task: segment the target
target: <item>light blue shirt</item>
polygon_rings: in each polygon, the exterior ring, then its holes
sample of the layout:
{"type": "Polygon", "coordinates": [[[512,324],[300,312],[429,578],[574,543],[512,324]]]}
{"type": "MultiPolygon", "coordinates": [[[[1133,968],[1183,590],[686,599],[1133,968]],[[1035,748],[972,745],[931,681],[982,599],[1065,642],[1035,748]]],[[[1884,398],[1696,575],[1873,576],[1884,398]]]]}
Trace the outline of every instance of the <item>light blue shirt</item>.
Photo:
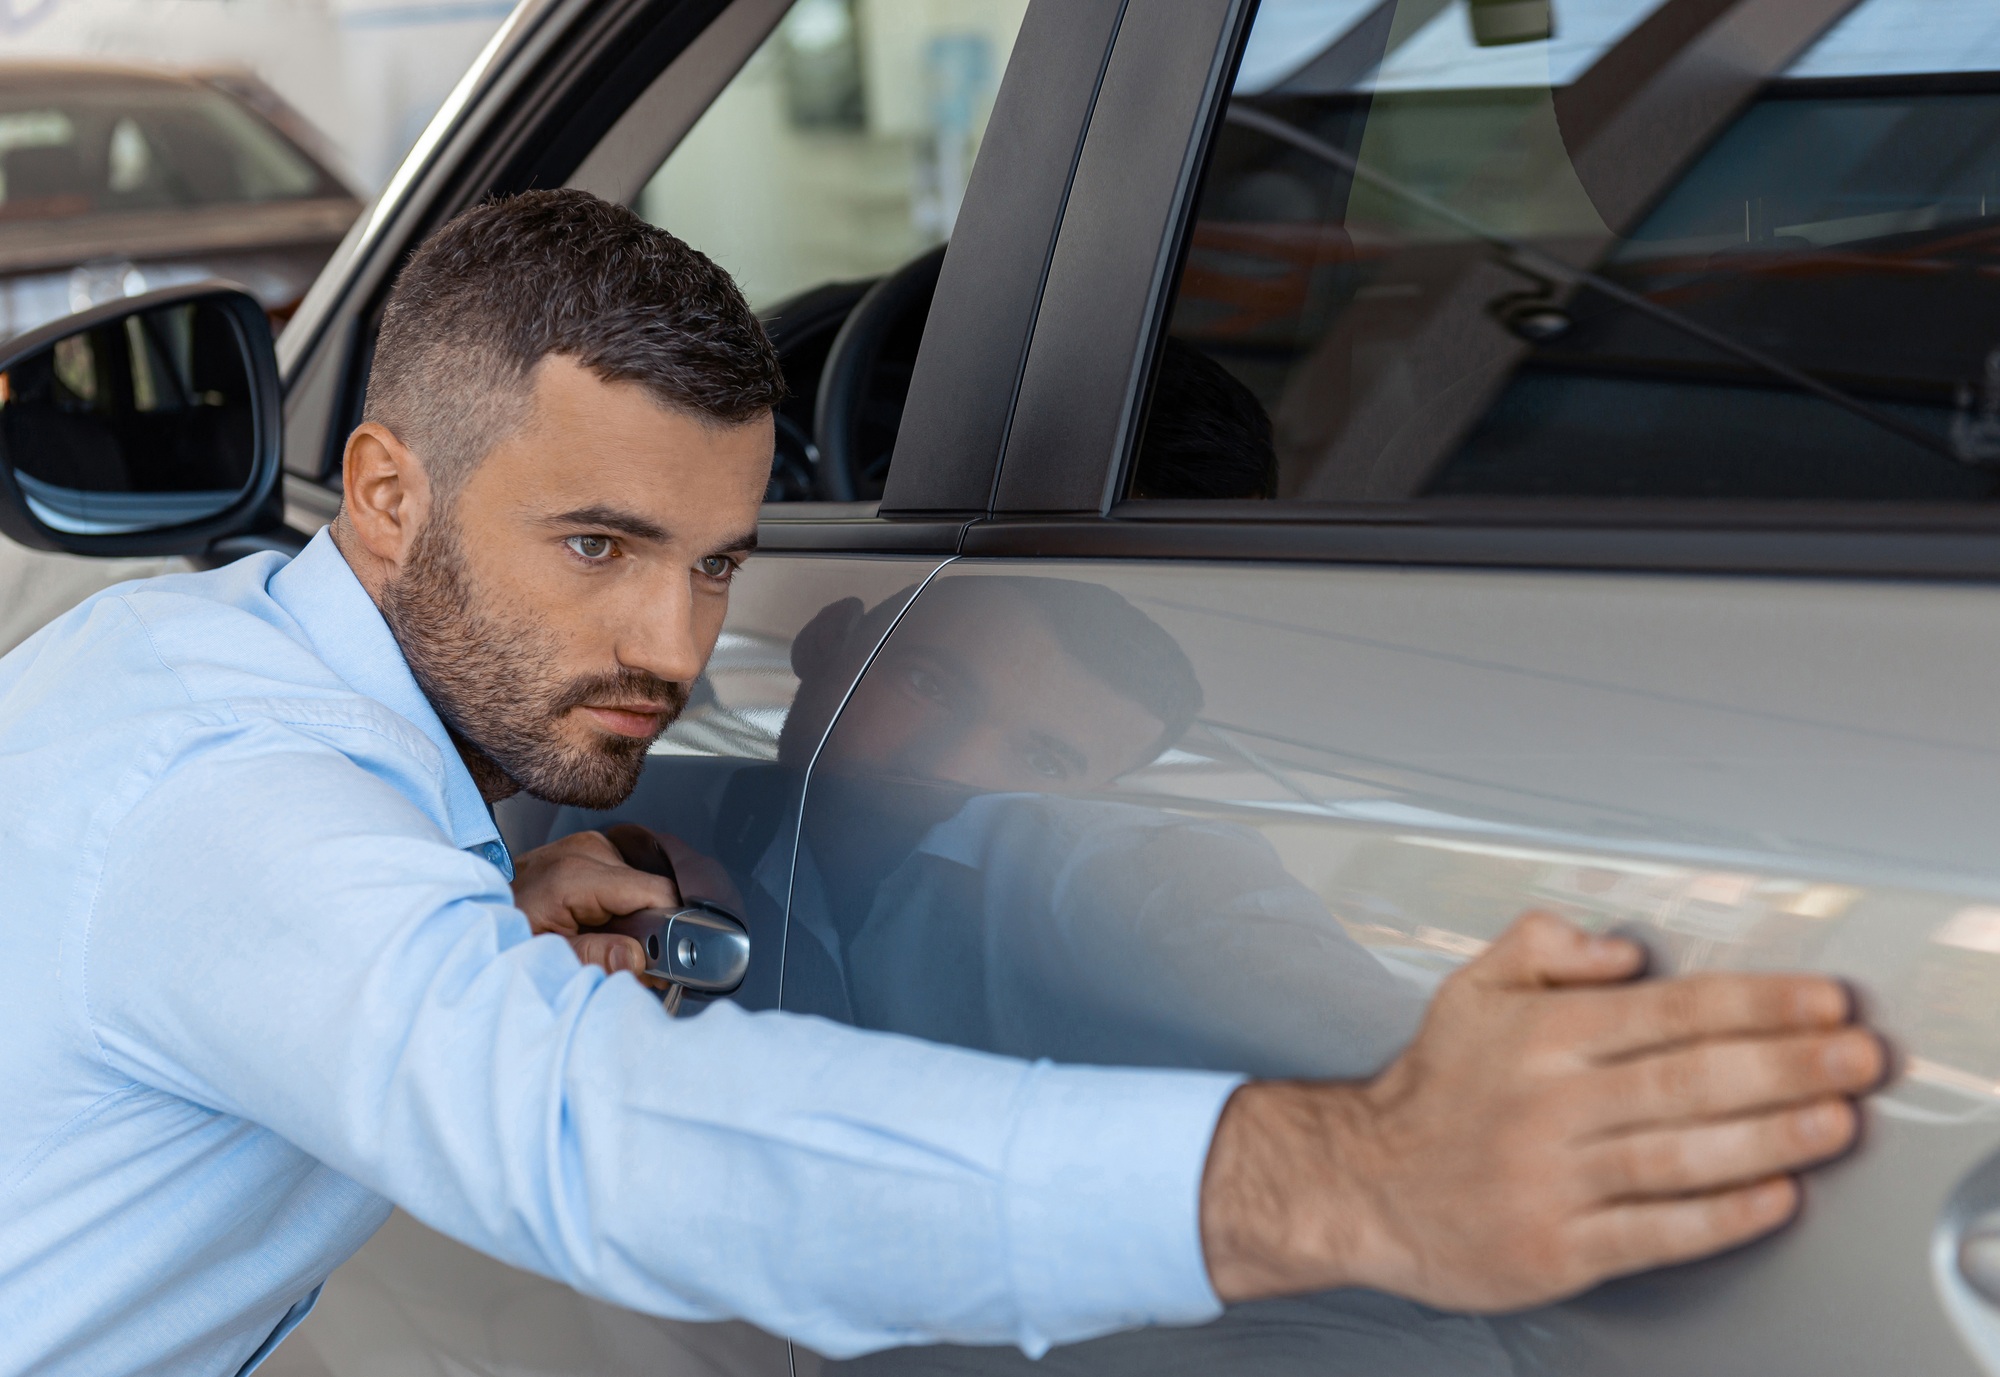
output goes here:
{"type": "Polygon", "coordinates": [[[306,1311],[320,1282],[398,1206],[473,1247],[611,1302],[676,1318],[741,1317],[835,1355],[918,1342],[1016,1343],[1028,1352],[1133,1324],[1202,1322],[1219,1311],[1199,1251],[1198,1183],[1230,1076],[1035,1064],[723,1003],[676,1021],[632,978],[581,966],[559,937],[533,937],[510,897],[508,859],[489,812],[373,604],[325,533],[294,561],[258,554],[219,571],[121,585],[79,606],[0,661],[0,1372],[229,1375],[254,1364],[306,1311]]]}

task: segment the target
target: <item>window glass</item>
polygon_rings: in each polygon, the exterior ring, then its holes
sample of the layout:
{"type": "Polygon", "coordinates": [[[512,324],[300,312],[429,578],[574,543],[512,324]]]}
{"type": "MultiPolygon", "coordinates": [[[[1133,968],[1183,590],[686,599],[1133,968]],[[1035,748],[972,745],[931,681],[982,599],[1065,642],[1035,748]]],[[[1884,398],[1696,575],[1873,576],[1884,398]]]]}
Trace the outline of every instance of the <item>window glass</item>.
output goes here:
{"type": "MultiPolygon", "coordinates": [[[[1826,31],[1791,34],[1786,60],[1728,90],[1686,87],[1653,0],[1405,0],[1387,7],[1332,0],[1266,0],[1255,19],[1204,180],[1128,490],[1130,497],[1362,502],[1576,499],[1985,501],[2000,487],[2000,13],[1986,0],[1863,0],[1826,31]],[[1675,121],[1633,115],[1654,101],[1680,111],[1675,121]]],[[[1777,29],[1799,8],[1763,2],[1777,29]]]]}
{"type": "Polygon", "coordinates": [[[938,249],[950,235],[1027,0],[798,0],[786,17],[649,181],[638,197],[639,212],[701,249],[732,274],[773,332],[794,394],[779,416],[779,451],[770,498],[879,498],[936,274],[938,249]],[[857,394],[840,413],[838,436],[820,435],[816,417],[820,378],[835,334],[864,292],[880,278],[907,273],[869,358],[848,376],[857,394]]]}

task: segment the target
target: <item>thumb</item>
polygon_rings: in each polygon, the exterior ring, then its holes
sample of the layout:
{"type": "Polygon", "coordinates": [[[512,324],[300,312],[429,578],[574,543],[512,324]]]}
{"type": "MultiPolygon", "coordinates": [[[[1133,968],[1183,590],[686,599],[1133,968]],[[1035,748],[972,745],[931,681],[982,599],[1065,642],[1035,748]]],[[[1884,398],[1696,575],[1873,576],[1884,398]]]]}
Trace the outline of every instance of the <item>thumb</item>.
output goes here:
{"type": "Polygon", "coordinates": [[[638,942],[631,937],[601,933],[590,933],[568,939],[579,960],[585,964],[595,964],[614,974],[622,970],[637,975],[644,971],[646,965],[643,950],[638,942]]]}
{"type": "Polygon", "coordinates": [[[1647,959],[1643,947],[1627,938],[1593,935],[1544,910],[1525,912],[1490,948],[1464,970],[1468,980],[1493,988],[1538,988],[1623,981],[1642,973],[1647,959]]]}

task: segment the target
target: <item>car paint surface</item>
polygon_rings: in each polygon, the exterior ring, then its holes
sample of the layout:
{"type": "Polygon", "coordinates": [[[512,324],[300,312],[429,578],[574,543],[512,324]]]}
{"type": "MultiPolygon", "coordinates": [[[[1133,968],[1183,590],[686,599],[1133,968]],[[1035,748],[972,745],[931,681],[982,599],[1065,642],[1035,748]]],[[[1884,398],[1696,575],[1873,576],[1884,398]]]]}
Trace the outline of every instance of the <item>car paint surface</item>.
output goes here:
{"type": "MultiPolygon", "coordinates": [[[[1059,1369],[1101,1374],[1225,1362],[1235,1371],[1400,1371],[1708,1372],[1978,1370],[1952,1309],[1980,1314],[1949,1262],[1956,1240],[1934,1237],[1956,1183],[2000,1147],[2000,871],[1987,824],[2000,802],[2000,731],[1987,690],[2000,672],[2000,602],[1984,587],[1828,581],[1090,562],[954,562],[933,581],[878,654],[814,770],[802,843],[872,830],[911,838],[863,884],[829,888],[828,924],[845,935],[856,1020],[1026,1055],[1204,1064],[1269,1074],[1365,1074],[1394,1047],[1341,1034],[1343,1007],[1398,984],[1416,1000],[1529,906],[1644,935],[1660,971],[1813,968],[1849,978],[1903,1057],[1905,1076],[1873,1104],[1864,1148],[1813,1181],[1803,1219],[1774,1239],[1722,1260],[1621,1283],[1534,1316],[1457,1323],[1379,1298],[1337,1297],[1237,1310],[1213,1332],[1119,1336],[1050,1356],[1059,1369]],[[850,719],[893,693],[899,639],[923,635],[925,604],[966,581],[1030,576],[1107,588],[1172,635],[1205,691],[1200,718],[1162,758],[1091,791],[1062,794],[949,788],[913,828],[910,803],[948,784],[903,760],[828,780],[850,719]],[[927,957],[928,989],[904,980],[870,992],[866,961],[885,932],[927,957]],[[1375,958],[1366,978],[1347,944],[1375,958]]],[[[960,1351],[859,1360],[883,1371],[1019,1368],[1018,1354],[960,1351]]],[[[787,1002],[837,1012],[788,973],[787,1002]]]]}

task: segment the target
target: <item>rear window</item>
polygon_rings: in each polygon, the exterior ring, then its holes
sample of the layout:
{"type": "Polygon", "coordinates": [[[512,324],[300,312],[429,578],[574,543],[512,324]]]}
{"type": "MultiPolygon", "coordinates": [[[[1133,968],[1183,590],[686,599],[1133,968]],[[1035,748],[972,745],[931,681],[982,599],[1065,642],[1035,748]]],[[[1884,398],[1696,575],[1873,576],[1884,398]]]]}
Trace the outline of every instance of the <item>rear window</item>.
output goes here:
{"type": "Polygon", "coordinates": [[[1496,0],[1401,6],[1266,0],[1247,39],[1231,103],[1212,147],[1127,495],[1343,503],[1675,500],[1983,502],[2000,492],[2000,10],[1986,0],[1864,0],[1826,31],[1783,32],[1803,7],[1762,0],[1770,69],[1722,79],[1690,57],[1707,35],[1672,32],[1653,0],[1496,0]]]}
{"type": "Polygon", "coordinates": [[[261,119],[219,92],[193,87],[109,85],[56,95],[44,88],[0,94],[0,223],[49,220],[98,214],[289,200],[343,194],[308,157],[261,119]]]}

